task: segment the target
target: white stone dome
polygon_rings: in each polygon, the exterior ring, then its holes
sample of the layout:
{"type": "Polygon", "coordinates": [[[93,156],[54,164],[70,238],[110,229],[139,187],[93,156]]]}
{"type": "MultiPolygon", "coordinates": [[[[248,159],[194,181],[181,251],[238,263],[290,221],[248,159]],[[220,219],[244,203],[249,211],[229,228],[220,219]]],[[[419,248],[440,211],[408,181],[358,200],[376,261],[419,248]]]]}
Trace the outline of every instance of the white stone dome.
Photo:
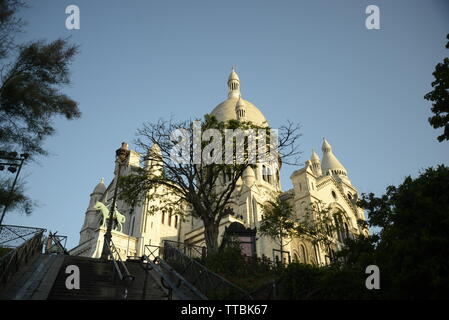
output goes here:
{"type": "Polygon", "coordinates": [[[231,73],[229,76],[227,84],[228,84],[228,98],[212,110],[211,115],[215,116],[217,120],[225,122],[231,120],[238,120],[246,122],[252,122],[254,125],[266,127],[268,126],[268,122],[262,113],[255,105],[241,97],[240,88],[240,82],[239,77],[234,68],[233,67],[231,73]]]}
{"type": "MultiPolygon", "coordinates": [[[[237,97],[231,97],[221,103],[216,107],[215,107],[211,113],[213,115],[220,121],[224,122],[232,119],[237,120],[236,108],[239,98],[237,97]]],[[[243,101],[245,110],[245,120],[253,123],[260,126],[268,126],[268,122],[260,110],[253,104],[247,100],[241,99],[243,101]]]]}

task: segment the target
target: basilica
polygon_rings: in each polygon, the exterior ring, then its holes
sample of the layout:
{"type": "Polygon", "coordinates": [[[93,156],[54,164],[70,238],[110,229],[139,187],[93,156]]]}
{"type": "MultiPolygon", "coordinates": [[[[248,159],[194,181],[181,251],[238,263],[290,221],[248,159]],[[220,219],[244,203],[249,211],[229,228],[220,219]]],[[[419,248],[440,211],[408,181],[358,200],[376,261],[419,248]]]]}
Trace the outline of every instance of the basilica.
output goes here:
{"type": "MultiPolygon", "coordinates": [[[[288,201],[294,209],[294,216],[298,219],[304,216],[311,206],[324,206],[328,211],[337,210],[342,214],[342,232],[338,232],[334,235],[332,251],[341,248],[344,238],[362,234],[367,235],[368,231],[359,221],[365,221],[363,209],[357,206],[358,192],[349,179],[348,172],[335,155],[329,142],[323,138],[321,158],[314,150],[303,167],[293,172],[290,177],[293,188],[286,191],[281,190],[279,163],[272,163],[268,169],[265,164],[259,164],[254,168],[248,167],[240,179],[230,204],[230,213],[223,218],[220,224],[219,242],[222,242],[227,231],[236,230],[242,234],[253,232],[251,248],[243,251],[247,254],[286,262],[295,261],[317,265],[327,265],[332,257],[327,248],[310,238],[305,237],[286,239],[281,251],[278,242],[257,232],[264,214],[262,208],[266,202],[280,196],[288,201]]],[[[124,217],[124,222],[121,228],[112,231],[112,239],[121,257],[138,257],[145,254],[145,247],[149,245],[160,246],[165,239],[195,245],[204,246],[204,228],[200,219],[196,219],[188,215],[183,219],[169,211],[154,212],[151,202],[146,202],[132,207],[119,201],[117,205],[118,210],[124,217]]],[[[104,224],[100,224],[101,214],[96,205],[99,201],[110,207],[118,174],[116,165],[115,178],[107,184],[103,179],[97,184],[91,193],[80,234],[79,245],[70,250],[70,254],[91,257],[100,257],[106,230],[104,224]]],[[[239,77],[234,68],[228,78],[228,97],[210,112],[220,121],[227,121],[233,119],[251,122],[259,126],[268,126],[268,122],[261,111],[252,103],[242,98],[239,77]]],[[[125,167],[121,174],[127,174],[135,167],[141,166],[141,155],[130,149],[125,167]]],[[[147,161],[142,164],[151,170],[153,165],[147,161]]],[[[123,148],[128,148],[126,143],[123,148]]],[[[154,170],[159,170],[155,165],[154,170]]]]}

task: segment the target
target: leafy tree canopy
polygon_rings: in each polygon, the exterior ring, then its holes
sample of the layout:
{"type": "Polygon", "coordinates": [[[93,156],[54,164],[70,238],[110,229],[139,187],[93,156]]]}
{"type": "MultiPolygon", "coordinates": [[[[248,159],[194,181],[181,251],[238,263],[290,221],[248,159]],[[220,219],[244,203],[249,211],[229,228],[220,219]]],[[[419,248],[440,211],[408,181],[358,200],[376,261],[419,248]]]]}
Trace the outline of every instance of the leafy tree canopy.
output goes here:
{"type": "MultiPolygon", "coordinates": [[[[15,41],[15,35],[20,32],[24,23],[17,15],[18,10],[25,6],[24,2],[17,0],[0,0],[0,151],[10,152],[14,151],[19,154],[28,153],[32,159],[40,155],[48,155],[43,145],[45,138],[55,133],[53,121],[55,117],[62,116],[69,120],[79,118],[81,114],[75,101],[60,91],[61,87],[70,84],[70,76],[69,67],[78,51],[78,46],[69,43],[68,39],[58,39],[51,42],[40,40],[18,45],[15,41]]],[[[10,194],[11,182],[9,173],[5,171],[0,177],[0,211],[6,206],[11,209],[20,207],[25,213],[30,213],[32,208],[32,202],[24,192],[23,182],[19,181],[17,188],[10,194]]]]}
{"type": "MultiPolygon", "coordinates": [[[[431,83],[434,90],[428,93],[424,97],[425,99],[433,102],[431,110],[435,115],[428,119],[433,128],[443,128],[443,133],[438,137],[438,141],[441,142],[445,140],[449,140],[449,58],[445,57],[443,62],[437,64],[433,73],[435,80],[431,83]]],[[[449,50],[449,41],[446,46],[449,50]]],[[[449,33],[446,38],[449,39],[449,33]]]]}

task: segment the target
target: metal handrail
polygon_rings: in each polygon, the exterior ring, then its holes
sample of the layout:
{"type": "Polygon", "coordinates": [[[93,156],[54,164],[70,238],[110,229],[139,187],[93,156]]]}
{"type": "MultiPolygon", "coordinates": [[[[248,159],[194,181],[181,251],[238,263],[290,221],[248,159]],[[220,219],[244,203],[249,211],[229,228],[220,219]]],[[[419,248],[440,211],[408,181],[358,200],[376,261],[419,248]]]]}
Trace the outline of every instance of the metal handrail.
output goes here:
{"type": "Polygon", "coordinates": [[[129,273],[125,263],[122,260],[111,238],[110,242],[110,246],[108,247],[109,251],[109,256],[110,256],[116,271],[119,276],[120,280],[123,280],[127,278],[134,280],[135,277],[129,273]],[[126,274],[124,275],[123,275],[121,270],[120,269],[119,264],[126,274]],[[115,253],[117,256],[117,260],[114,256],[115,253]]]}
{"type": "Polygon", "coordinates": [[[8,280],[10,276],[19,270],[20,266],[24,263],[28,262],[29,259],[37,253],[41,252],[43,243],[42,240],[43,235],[46,230],[44,229],[36,229],[38,230],[34,236],[26,241],[18,247],[13,250],[4,256],[0,258],[0,285],[4,285],[8,280]]]}
{"type": "Polygon", "coordinates": [[[178,273],[168,264],[164,261],[159,256],[155,256],[154,253],[158,248],[163,249],[164,248],[152,245],[145,246],[145,251],[150,250],[148,247],[158,247],[150,252],[150,256],[145,254],[142,258],[142,262],[145,262],[151,267],[148,269],[156,271],[161,278],[161,283],[164,288],[168,289],[168,297],[171,301],[173,294],[173,290],[178,298],[184,300],[191,300],[195,298],[203,300],[207,300],[207,297],[203,295],[200,291],[188,282],[183,276],[178,273]],[[182,290],[183,287],[185,291],[182,290]]]}
{"type": "Polygon", "coordinates": [[[253,300],[252,296],[247,292],[219,275],[211,271],[206,267],[190,257],[177,248],[176,248],[168,241],[164,241],[164,254],[163,259],[175,270],[185,278],[205,296],[209,298],[215,298],[221,294],[225,294],[227,298],[253,300]]]}
{"type": "Polygon", "coordinates": [[[145,245],[144,251],[145,255],[146,256],[154,261],[154,260],[162,255],[163,247],[154,245],[145,245]],[[147,253],[148,250],[148,255],[147,253]]]}
{"type": "Polygon", "coordinates": [[[207,248],[202,246],[199,246],[181,242],[170,240],[164,240],[164,242],[170,243],[170,245],[175,247],[186,255],[191,258],[204,258],[207,254],[207,248]]]}

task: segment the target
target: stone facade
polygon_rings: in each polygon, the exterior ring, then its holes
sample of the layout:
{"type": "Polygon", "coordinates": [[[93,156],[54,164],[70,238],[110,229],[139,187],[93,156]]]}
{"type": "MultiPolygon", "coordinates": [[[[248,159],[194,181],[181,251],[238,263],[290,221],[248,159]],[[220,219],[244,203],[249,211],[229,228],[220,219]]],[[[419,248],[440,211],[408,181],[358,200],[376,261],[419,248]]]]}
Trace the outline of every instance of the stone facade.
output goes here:
{"type": "MultiPolygon", "coordinates": [[[[247,168],[239,182],[229,205],[233,213],[224,217],[220,225],[219,241],[221,241],[225,228],[233,222],[241,223],[245,228],[258,229],[263,218],[262,206],[267,201],[279,196],[286,198],[293,206],[296,218],[300,220],[311,205],[324,205],[332,210],[340,210],[343,214],[344,233],[335,235],[334,250],[338,250],[344,237],[360,234],[367,234],[368,230],[360,228],[357,220],[365,220],[363,209],[356,206],[358,191],[351,183],[346,170],[333,153],[332,148],[325,138],[322,147],[323,154],[322,161],[314,151],[303,168],[295,171],[291,176],[293,188],[285,192],[281,190],[279,163],[258,164],[255,169],[247,168]]],[[[146,253],[145,246],[152,245],[159,246],[165,240],[179,241],[197,245],[205,245],[202,222],[190,216],[182,221],[178,215],[154,209],[158,207],[157,203],[146,202],[143,206],[130,207],[118,201],[117,208],[126,218],[122,232],[113,231],[113,241],[123,259],[127,256],[141,256],[146,253]]],[[[103,180],[96,186],[91,194],[88,208],[85,214],[85,220],[80,232],[80,244],[71,250],[71,254],[95,257],[100,257],[105,229],[99,227],[100,214],[91,208],[97,200],[107,204],[111,203],[115,183],[115,179],[106,187],[103,180]]],[[[330,258],[324,248],[307,238],[285,239],[284,254],[279,253],[279,244],[273,239],[257,235],[256,240],[256,252],[258,257],[265,256],[271,259],[296,260],[302,262],[323,265],[327,264],[330,258]]],[[[249,121],[261,126],[268,126],[268,122],[258,108],[248,101],[243,99],[240,92],[240,80],[234,69],[228,79],[229,96],[210,113],[222,122],[233,119],[249,121]]],[[[127,174],[140,163],[140,155],[132,150],[122,174],[127,174]]],[[[156,173],[160,170],[156,164],[147,162],[143,164],[156,173]]],[[[164,190],[156,190],[152,192],[164,193],[164,190]]],[[[221,182],[226,185],[226,176],[221,182]]],[[[152,150],[157,152],[157,146],[152,150]]]]}

